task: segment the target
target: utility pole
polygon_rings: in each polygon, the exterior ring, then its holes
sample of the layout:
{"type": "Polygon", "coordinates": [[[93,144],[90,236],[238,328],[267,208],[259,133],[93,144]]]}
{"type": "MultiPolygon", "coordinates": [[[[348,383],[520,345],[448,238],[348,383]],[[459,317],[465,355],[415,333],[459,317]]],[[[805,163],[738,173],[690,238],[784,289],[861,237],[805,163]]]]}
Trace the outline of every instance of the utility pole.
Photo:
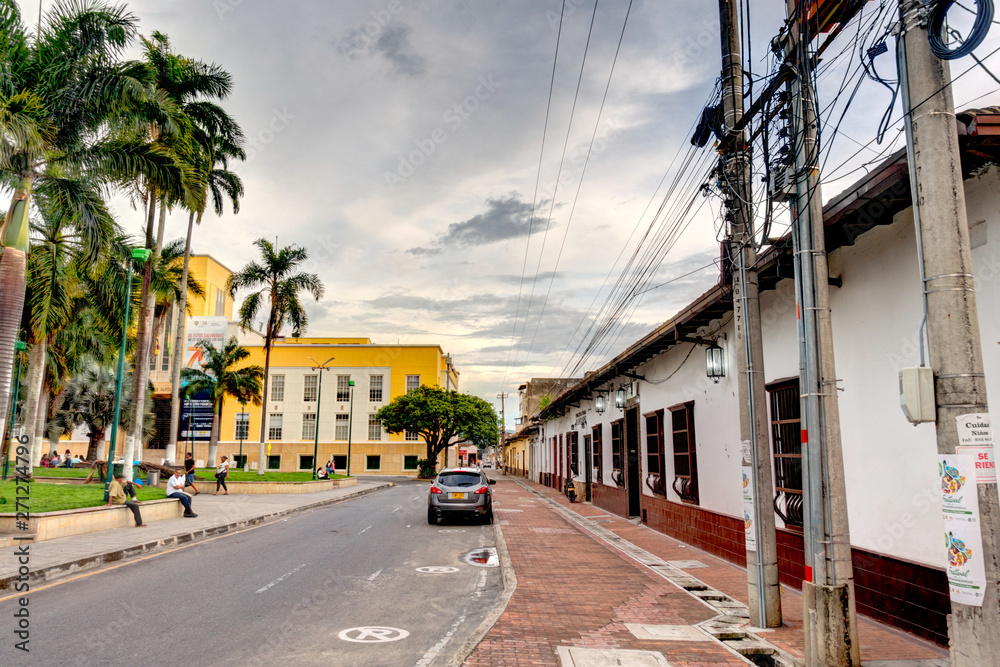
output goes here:
{"type": "Polygon", "coordinates": [[[509,394],[501,392],[497,396],[501,401],[501,423],[499,436],[498,451],[499,458],[504,456],[505,428],[505,399],[509,394]]]}
{"type": "Polygon", "coordinates": [[[745,130],[735,130],[743,117],[743,76],[737,0],[719,0],[722,55],[722,93],[725,133],[721,160],[722,172],[728,187],[724,195],[730,229],[729,256],[738,265],[733,278],[733,300],[740,417],[740,435],[743,453],[745,511],[751,520],[746,537],[747,570],[751,621],[757,627],[779,627],[782,621],[774,513],[771,508],[772,488],[771,460],[768,434],[758,280],[752,230],[752,200],[750,166],[745,130]]]}
{"type": "Polygon", "coordinates": [[[829,667],[860,666],[853,572],[843,462],[828,283],[829,273],[825,244],[817,139],[819,122],[813,90],[812,54],[808,51],[811,37],[805,24],[806,5],[796,0],[785,0],[789,20],[787,59],[794,71],[790,96],[796,194],[792,209],[792,229],[800,353],[801,440],[803,469],[805,578],[803,588],[806,665],[829,667]]]}
{"type": "MultiPolygon", "coordinates": [[[[934,374],[938,457],[957,461],[956,450],[964,454],[959,434],[959,417],[974,417],[989,424],[988,406],[962,175],[949,65],[931,52],[920,3],[900,0],[901,45],[900,73],[907,134],[908,159],[927,327],[930,363],[934,374]]],[[[995,476],[976,479],[979,514],[979,527],[970,524],[966,530],[981,534],[981,595],[969,597],[951,585],[951,614],[949,618],[951,663],[955,667],[1000,666],[1000,500],[995,476]]],[[[993,442],[979,446],[979,455],[993,458],[993,442]]],[[[976,571],[975,549],[963,569],[976,571]]],[[[972,478],[979,476],[973,465],[972,478]]]]}

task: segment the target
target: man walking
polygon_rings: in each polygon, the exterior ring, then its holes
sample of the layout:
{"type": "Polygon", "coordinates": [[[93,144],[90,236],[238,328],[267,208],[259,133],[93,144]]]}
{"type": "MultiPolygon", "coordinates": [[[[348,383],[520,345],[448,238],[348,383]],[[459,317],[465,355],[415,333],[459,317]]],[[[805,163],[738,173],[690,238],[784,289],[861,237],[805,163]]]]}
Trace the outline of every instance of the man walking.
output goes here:
{"type": "Polygon", "coordinates": [[[191,518],[198,516],[192,510],[190,496],[183,491],[185,483],[184,472],[180,469],[176,469],[173,476],[168,479],[166,483],[166,494],[168,498],[176,498],[182,503],[185,509],[184,516],[191,518]]]}
{"type": "Polygon", "coordinates": [[[135,494],[134,489],[130,484],[123,486],[123,474],[116,473],[113,480],[109,486],[109,501],[106,506],[123,505],[127,507],[132,511],[134,518],[136,527],[146,527],[147,525],[143,523],[138,505],[139,503],[135,494]],[[125,493],[127,488],[128,494],[125,493]]]}

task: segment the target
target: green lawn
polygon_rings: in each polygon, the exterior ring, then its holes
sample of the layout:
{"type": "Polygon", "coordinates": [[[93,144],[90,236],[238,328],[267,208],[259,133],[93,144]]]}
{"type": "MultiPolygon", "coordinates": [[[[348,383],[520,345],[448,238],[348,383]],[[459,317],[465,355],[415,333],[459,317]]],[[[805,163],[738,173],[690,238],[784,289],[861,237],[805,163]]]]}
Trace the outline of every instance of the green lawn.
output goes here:
{"type": "Polygon", "coordinates": [[[90,468],[47,468],[39,466],[33,468],[33,475],[37,477],[57,477],[80,478],[86,478],[90,473],[90,468]]]}
{"type": "MultiPolygon", "coordinates": [[[[28,496],[26,501],[21,501],[27,506],[29,513],[37,513],[104,505],[104,486],[100,484],[76,485],[41,483],[28,483],[28,496]]],[[[0,513],[15,513],[16,501],[15,481],[0,482],[0,513]]],[[[143,501],[165,498],[165,492],[158,488],[137,488],[138,500],[143,501]]]]}
{"type": "MultiPolygon", "coordinates": [[[[246,472],[240,470],[230,469],[228,481],[243,481],[292,482],[312,481],[312,472],[284,472],[266,471],[263,477],[253,470],[246,472]]],[[[196,483],[202,478],[210,482],[214,482],[215,468],[196,468],[196,483]]],[[[334,479],[343,479],[348,476],[339,474],[332,477],[334,479]]]]}

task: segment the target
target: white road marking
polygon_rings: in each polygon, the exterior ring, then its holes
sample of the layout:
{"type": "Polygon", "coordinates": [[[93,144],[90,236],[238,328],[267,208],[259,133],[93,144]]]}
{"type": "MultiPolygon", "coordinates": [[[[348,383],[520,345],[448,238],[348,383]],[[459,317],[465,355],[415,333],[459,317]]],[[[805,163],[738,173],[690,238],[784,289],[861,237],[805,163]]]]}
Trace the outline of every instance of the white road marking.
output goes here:
{"type": "Polygon", "coordinates": [[[425,566],[416,569],[416,572],[432,574],[446,574],[459,572],[458,568],[447,566],[425,566]]]}
{"type": "Polygon", "coordinates": [[[296,572],[307,566],[309,564],[302,564],[290,572],[285,574],[256,591],[257,594],[262,593],[296,572]]]}
{"type": "Polygon", "coordinates": [[[398,511],[402,508],[400,507],[395,508],[392,512],[393,512],[393,513],[398,511]]]}
{"type": "Polygon", "coordinates": [[[361,531],[360,531],[359,535],[362,534],[374,526],[370,525],[364,529],[361,531]]]}
{"type": "Polygon", "coordinates": [[[379,570],[375,572],[368,577],[368,581],[374,581],[380,574],[383,570],[384,569],[379,569],[379,570]]]}
{"type": "Polygon", "coordinates": [[[411,526],[412,525],[408,524],[407,523],[406,528],[410,528],[411,526]]]}
{"type": "Polygon", "coordinates": [[[368,626],[366,627],[348,628],[337,634],[339,638],[346,641],[361,643],[376,643],[396,641],[404,638],[410,635],[408,631],[401,629],[384,626],[368,626]]]}

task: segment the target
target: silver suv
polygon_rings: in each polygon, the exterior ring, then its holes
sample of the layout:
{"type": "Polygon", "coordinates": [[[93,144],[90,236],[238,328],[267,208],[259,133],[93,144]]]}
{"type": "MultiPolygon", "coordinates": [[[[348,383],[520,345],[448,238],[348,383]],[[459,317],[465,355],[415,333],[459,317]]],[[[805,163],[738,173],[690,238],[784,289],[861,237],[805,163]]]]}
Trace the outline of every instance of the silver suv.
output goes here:
{"type": "Polygon", "coordinates": [[[434,525],[445,515],[477,517],[482,519],[487,523],[493,523],[492,492],[490,486],[495,484],[495,480],[489,479],[479,467],[444,468],[433,481],[428,496],[428,523],[434,525]]]}

